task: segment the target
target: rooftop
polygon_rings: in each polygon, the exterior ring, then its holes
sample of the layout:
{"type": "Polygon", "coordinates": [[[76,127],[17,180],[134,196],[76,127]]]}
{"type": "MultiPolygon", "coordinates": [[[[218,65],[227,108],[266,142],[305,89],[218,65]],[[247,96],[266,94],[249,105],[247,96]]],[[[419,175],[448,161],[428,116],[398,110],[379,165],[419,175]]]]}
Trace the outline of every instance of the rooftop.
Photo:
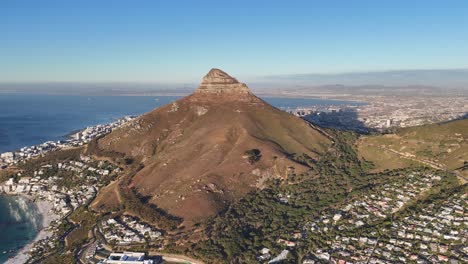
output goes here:
{"type": "Polygon", "coordinates": [[[108,259],[104,260],[103,263],[120,264],[153,264],[153,260],[145,260],[145,253],[139,252],[123,252],[121,253],[111,253],[108,259]]]}

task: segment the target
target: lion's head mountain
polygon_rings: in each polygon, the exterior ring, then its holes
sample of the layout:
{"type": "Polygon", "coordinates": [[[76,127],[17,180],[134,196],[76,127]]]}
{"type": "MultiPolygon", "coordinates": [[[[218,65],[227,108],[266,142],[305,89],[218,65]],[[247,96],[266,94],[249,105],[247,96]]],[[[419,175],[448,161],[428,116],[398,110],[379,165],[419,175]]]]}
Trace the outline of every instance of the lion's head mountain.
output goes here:
{"type": "Polygon", "coordinates": [[[101,210],[120,207],[124,190],[129,190],[149,204],[155,206],[170,215],[179,218],[187,225],[199,222],[217,214],[233,202],[249,193],[263,188],[267,180],[275,178],[285,178],[292,172],[299,173],[308,169],[290,157],[297,153],[304,154],[315,160],[331,146],[330,139],[308,123],[301,119],[275,108],[253,94],[247,86],[219,69],[212,69],[203,78],[202,82],[193,94],[144,114],[129,124],[97,140],[88,150],[104,158],[111,158],[119,157],[131,162],[135,168],[132,173],[118,180],[104,189],[92,205],[93,209],[101,210]]]}

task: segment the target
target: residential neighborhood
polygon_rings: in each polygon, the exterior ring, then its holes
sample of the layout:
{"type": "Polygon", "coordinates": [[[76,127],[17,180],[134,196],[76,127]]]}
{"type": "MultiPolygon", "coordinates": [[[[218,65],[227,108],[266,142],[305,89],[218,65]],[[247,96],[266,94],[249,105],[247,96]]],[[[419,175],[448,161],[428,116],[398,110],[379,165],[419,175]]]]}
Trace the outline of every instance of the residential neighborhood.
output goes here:
{"type": "Polygon", "coordinates": [[[153,227],[139,220],[138,218],[126,215],[124,215],[118,219],[112,218],[102,221],[99,227],[100,231],[104,236],[106,242],[110,244],[121,245],[126,245],[144,243],[154,241],[161,237],[162,232],[157,230],[153,227]]]}
{"type": "Polygon", "coordinates": [[[49,152],[61,149],[64,149],[72,147],[81,146],[89,142],[95,138],[109,133],[113,130],[126,124],[135,118],[127,115],[126,117],[120,118],[114,122],[106,124],[101,124],[94,126],[90,126],[83,130],[71,135],[69,139],[56,141],[48,141],[34,146],[24,147],[16,151],[5,152],[0,154],[0,169],[3,169],[10,165],[18,164],[19,162],[43,155],[49,152]]]}
{"type": "MultiPolygon", "coordinates": [[[[397,175],[387,182],[366,190],[322,211],[320,216],[304,219],[304,223],[287,236],[281,235],[275,238],[273,247],[263,247],[257,251],[256,260],[260,263],[285,263],[306,240],[316,241],[316,246],[302,259],[302,263],[391,263],[400,262],[433,263],[448,262],[452,264],[468,262],[467,232],[468,214],[465,209],[468,205],[468,195],[464,193],[454,193],[446,201],[426,205],[416,214],[398,215],[445,179],[446,175],[430,171],[413,171],[397,175]]],[[[18,168],[17,172],[0,185],[0,193],[25,196],[35,201],[43,201],[50,205],[50,213],[55,216],[47,227],[48,236],[34,242],[28,252],[32,263],[44,255],[57,249],[70,231],[63,227],[63,223],[70,223],[69,216],[90,204],[100,190],[121,174],[122,169],[105,160],[99,160],[81,153],[77,157],[43,163],[38,167],[24,167],[25,161],[56,150],[66,150],[89,143],[92,139],[105,134],[127,123],[132,118],[126,118],[112,124],[90,127],[74,135],[74,138],[63,142],[48,142],[39,145],[1,154],[2,166],[14,166],[18,168]]],[[[144,253],[128,251],[122,252],[111,252],[113,247],[127,248],[150,245],[154,248],[162,248],[163,240],[169,237],[165,232],[133,215],[124,213],[100,218],[92,231],[95,236],[94,240],[84,248],[83,263],[138,263],[147,264],[160,263],[161,259],[148,259],[144,253]]],[[[275,201],[283,206],[292,206],[296,196],[289,192],[282,192],[275,195],[275,201]]]]}
{"type": "Polygon", "coordinates": [[[28,197],[37,202],[44,201],[47,207],[41,210],[51,210],[47,213],[54,216],[52,221],[47,228],[48,236],[35,242],[32,246],[29,251],[30,256],[36,257],[57,247],[57,243],[63,235],[60,225],[64,222],[67,217],[80,207],[88,205],[94,198],[98,190],[104,186],[105,182],[104,178],[111,178],[116,176],[121,170],[110,163],[103,161],[97,161],[81,154],[79,160],[47,164],[43,165],[37,170],[20,172],[16,175],[0,185],[0,193],[4,193],[10,195],[20,195],[28,197]]]}
{"type": "Polygon", "coordinates": [[[313,236],[317,235],[330,238],[323,246],[312,253],[313,259],[319,261],[329,261],[339,263],[379,263],[400,262],[435,263],[451,261],[449,263],[466,263],[468,259],[468,249],[466,245],[468,234],[466,227],[468,223],[468,215],[465,209],[468,205],[468,194],[454,194],[439,207],[432,204],[422,208],[420,213],[397,218],[389,221],[389,218],[423,193],[428,191],[430,187],[440,181],[442,176],[430,174],[421,174],[413,173],[408,175],[408,181],[399,183],[385,184],[374,193],[350,201],[342,208],[330,211],[320,218],[309,222],[303,227],[308,230],[307,236],[313,236]]]}
{"type": "Polygon", "coordinates": [[[29,195],[36,199],[49,201],[53,206],[54,212],[62,216],[65,216],[79,207],[88,203],[94,197],[98,190],[103,184],[98,182],[100,177],[119,173],[121,169],[115,168],[107,162],[102,161],[92,164],[90,158],[86,156],[81,156],[81,161],[71,161],[64,163],[51,164],[43,165],[40,170],[36,170],[30,175],[18,173],[15,178],[10,178],[0,186],[0,191],[9,194],[14,194],[29,195]],[[64,181],[64,178],[60,177],[60,173],[64,173],[68,175],[73,175],[74,179],[69,181],[64,181]]]}

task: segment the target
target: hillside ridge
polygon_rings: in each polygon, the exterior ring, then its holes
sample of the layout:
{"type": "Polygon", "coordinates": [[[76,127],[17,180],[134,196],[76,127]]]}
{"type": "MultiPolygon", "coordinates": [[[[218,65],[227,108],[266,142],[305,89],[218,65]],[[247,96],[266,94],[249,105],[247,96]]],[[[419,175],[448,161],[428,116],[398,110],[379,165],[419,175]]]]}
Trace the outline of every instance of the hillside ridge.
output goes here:
{"type": "MultiPolygon", "coordinates": [[[[206,74],[197,90],[191,95],[142,115],[127,126],[116,130],[97,141],[93,152],[104,156],[108,153],[115,153],[142,165],[140,170],[129,178],[127,183],[120,186],[131,188],[138,197],[146,197],[145,201],[155,205],[172,215],[179,217],[190,223],[196,223],[216,214],[248,193],[264,187],[266,180],[274,178],[284,179],[295,173],[302,173],[310,169],[301,162],[296,161],[293,156],[303,156],[313,160],[318,160],[321,154],[327,151],[332,142],[329,138],[303,120],[273,107],[254,95],[247,86],[219,69],[212,69],[206,74]]],[[[96,209],[110,207],[104,196],[93,205],[96,209]]],[[[119,184],[115,184],[108,193],[118,193],[119,184]]]]}

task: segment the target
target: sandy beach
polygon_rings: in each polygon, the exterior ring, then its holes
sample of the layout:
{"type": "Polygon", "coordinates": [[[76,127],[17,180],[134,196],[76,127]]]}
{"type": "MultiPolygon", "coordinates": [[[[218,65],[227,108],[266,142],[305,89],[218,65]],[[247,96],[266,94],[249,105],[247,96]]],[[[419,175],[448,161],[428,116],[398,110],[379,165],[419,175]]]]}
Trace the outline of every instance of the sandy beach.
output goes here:
{"type": "Polygon", "coordinates": [[[52,211],[53,205],[48,201],[32,198],[34,197],[23,195],[29,199],[34,200],[39,212],[42,217],[42,226],[40,230],[32,242],[28,244],[19,251],[18,251],[16,255],[5,262],[5,264],[19,264],[24,263],[30,258],[28,253],[34,243],[40,240],[45,239],[53,235],[48,229],[52,221],[59,219],[59,216],[52,211]]]}

